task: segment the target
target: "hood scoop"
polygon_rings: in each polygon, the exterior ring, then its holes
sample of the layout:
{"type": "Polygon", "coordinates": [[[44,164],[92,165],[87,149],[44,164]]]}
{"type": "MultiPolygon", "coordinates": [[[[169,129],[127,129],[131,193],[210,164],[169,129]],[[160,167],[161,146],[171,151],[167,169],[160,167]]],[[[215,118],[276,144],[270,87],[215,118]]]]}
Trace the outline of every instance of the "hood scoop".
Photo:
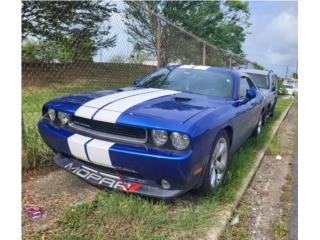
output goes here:
{"type": "Polygon", "coordinates": [[[174,97],[175,100],[179,102],[187,102],[193,100],[191,98],[183,97],[174,97]]]}

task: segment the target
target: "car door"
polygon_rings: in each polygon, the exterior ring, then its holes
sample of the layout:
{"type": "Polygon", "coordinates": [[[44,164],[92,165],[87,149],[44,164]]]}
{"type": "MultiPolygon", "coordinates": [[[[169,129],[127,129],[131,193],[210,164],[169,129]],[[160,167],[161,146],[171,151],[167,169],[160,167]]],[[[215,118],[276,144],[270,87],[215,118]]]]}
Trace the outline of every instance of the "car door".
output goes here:
{"type": "Polygon", "coordinates": [[[256,89],[257,93],[255,98],[251,99],[250,103],[251,107],[251,133],[253,132],[258,122],[262,112],[263,98],[261,94],[259,93],[257,88],[254,83],[250,78],[246,78],[250,88],[252,88],[256,89]]]}
{"type": "Polygon", "coordinates": [[[248,77],[244,76],[243,75],[240,79],[239,86],[239,105],[237,108],[237,114],[236,123],[238,130],[239,136],[239,143],[241,143],[245,141],[248,137],[250,137],[255,127],[258,120],[257,117],[257,111],[256,107],[258,104],[256,98],[250,99],[251,100],[246,99],[247,91],[250,87],[252,87],[256,88],[252,81],[248,77]]]}

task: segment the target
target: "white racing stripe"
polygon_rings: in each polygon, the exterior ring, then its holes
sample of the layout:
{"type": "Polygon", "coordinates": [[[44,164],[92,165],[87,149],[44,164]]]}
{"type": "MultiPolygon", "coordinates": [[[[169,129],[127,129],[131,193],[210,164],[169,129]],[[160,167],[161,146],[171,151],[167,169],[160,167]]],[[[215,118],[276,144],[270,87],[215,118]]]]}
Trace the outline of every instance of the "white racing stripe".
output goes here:
{"type": "Polygon", "coordinates": [[[86,118],[90,119],[98,109],[114,101],[124,98],[141,94],[145,94],[147,93],[161,91],[160,89],[150,88],[146,88],[148,89],[140,89],[128,91],[114,93],[109,95],[97,98],[89,101],[85,103],[80,107],[79,107],[75,113],[75,116],[86,118]]]}
{"type": "Polygon", "coordinates": [[[139,94],[147,93],[156,91],[160,91],[160,89],[151,88],[147,88],[145,89],[139,89],[128,91],[119,92],[115,93],[92,100],[85,103],[84,106],[96,108],[100,108],[105,105],[109,103],[117,100],[123,98],[133,96],[139,94]]]}
{"type": "Polygon", "coordinates": [[[91,162],[95,163],[95,164],[109,167],[113,167],[111,161],[109,154],[109,151],[110,147],[115,143],[100,140],[96,139],[94,139],[88,143],[87,146],[87,152],[89,156],[91,162]]]}
{"type": "Polygon", "coordinates": [[[95,139],[78,134],[74,134],[68,138],[68,145],[71,153],[74,157],[79,159],[82,160],[94,163],[98,165],[106,166],[109,167],[113,167],[111,161],[109,154],[109,151],[110,147],[115,143],[106,141],[95,139]]]}
{"type": "Polygon", "coordinates": [[[178,67],[181,68],[185,68],[189,69],[195,67],[195,65],[182,65],[178,67]]]}
{"type": "Polygon", "coordinates": [[[89,119],[91,119],[91,118],[95,113],[98,109],[97,108],[82,106],[80,107],[79,107],[75,113],[75,116],[81,117],[89,119]]]}
{"type": "Polygon", "coordinates": [[[99,121],[101,121],[111,123],[116,123],[117,119],[119,118],[122,113],[122,112],[115,111],[111,111],[102,109],[95,115],[93,119],[99,121]]]}
{"type": "Polygon", "coordinates": [[[202,70],[206,70],[211,67],[208,66],[196,66],[192,69],[202,70]]]}
{"type": "Polygon", "coordinates": [[[70,136],[67,140],[70,151],[73,156],[82,160],[88,161],[88,159],[85,150],[85,146],[84,148],[85,143],[91,139],[92,138],[84,136],[77,134],[73,134],[75,135],[70,136]]]}
{"type": "Polygon", "coordinates": [[[127,110],[132,107],[136,105],[146,101],[164,96],[171,95],[178,93],[180,93],[178,91],[166,90],[161,90],[163,91],[151,92],[152,93],[138,95],[123,99],[114,102],[108,105],[101,110],[95,115],[93,119],[96,120],[107,122],[116,123],[117,120],[120,115],[127,110]]]}

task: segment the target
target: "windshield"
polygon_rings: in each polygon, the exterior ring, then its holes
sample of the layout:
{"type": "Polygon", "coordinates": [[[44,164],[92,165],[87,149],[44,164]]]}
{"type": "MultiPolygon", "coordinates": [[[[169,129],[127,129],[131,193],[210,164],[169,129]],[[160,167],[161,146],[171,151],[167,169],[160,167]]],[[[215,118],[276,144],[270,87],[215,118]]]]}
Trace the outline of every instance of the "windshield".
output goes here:
{"type": "Polygon", "coordinates": [[[257,87],[260,88],[269,89],[269,85],[268,76],[264,75],[257,74],[247,73],[251,78],[254,82],[257,87]]]}
{"type": "Polygon", "coordinates": [[[203,70],[193,69],[179,68],[171,69],[167,68],[163,68],[147,76],[139,85],[139,87],[167,89],[211,96],[226,97],[232,97],[233,87],[233,80],[231,75],[225,73],[203,70]]]}

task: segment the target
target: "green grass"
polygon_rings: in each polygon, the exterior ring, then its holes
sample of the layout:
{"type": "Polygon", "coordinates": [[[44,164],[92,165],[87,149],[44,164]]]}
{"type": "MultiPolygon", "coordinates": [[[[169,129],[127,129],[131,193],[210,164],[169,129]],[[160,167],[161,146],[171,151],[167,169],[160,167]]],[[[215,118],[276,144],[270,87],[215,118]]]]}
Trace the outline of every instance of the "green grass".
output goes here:
{"type": "Polygon", "coordinates": [[[225,203],[229,203],[234,200],[237,191],[243,179],[251,169],[255,159],[255,153],[261,149],[270,137],[272,125],[276,121],[292,101],[280,99],[277,105],[274,118],[264,127],[262,135],[258,138],[251,138],[235,153],[230,157],[229,171],[222,186],[215,191],[212,195],[206,196],[199,196],[189,193],[184,196],[169,202],[151,200],[136,195],[107,190],[100,192],[92,202],[76,206],[65,210],[63,215],[51,229],[31,237],[39,240],[44,234],[47,239],[88,239],[92,240],[97,239],[197,239],[205,236],[208,230],[215,224],[217,217],[215,214],[219,207],[223,207],[225,203]]]}
{"type": "Polygon", "coordinates": [[[267,150],[267,154],[274,155],[280,154],[281,147],[280,144],[280,139],[278,133],[272,140],[272,141],[269,145],[267,150]]]}
{"type": "Polygon", "coordinates": [[[37,128],[37,123],[41,117],[41,111],[43,104],[52,99],[60,96],[67,95],[71,93],[107,89],[125,86],[127,84],[121,83],[112,83],[106,84],[99,82],[92,82],[84,81],[86,82],[77,81],[76,83],[66,84],[52,84],[46,87],[24,87],[22,90],[22,118],[23,140],[22,163],[22,168],[25,170],[47,166],[52,164],[52,152],[44,143],[41,138],[37,128]]]}

